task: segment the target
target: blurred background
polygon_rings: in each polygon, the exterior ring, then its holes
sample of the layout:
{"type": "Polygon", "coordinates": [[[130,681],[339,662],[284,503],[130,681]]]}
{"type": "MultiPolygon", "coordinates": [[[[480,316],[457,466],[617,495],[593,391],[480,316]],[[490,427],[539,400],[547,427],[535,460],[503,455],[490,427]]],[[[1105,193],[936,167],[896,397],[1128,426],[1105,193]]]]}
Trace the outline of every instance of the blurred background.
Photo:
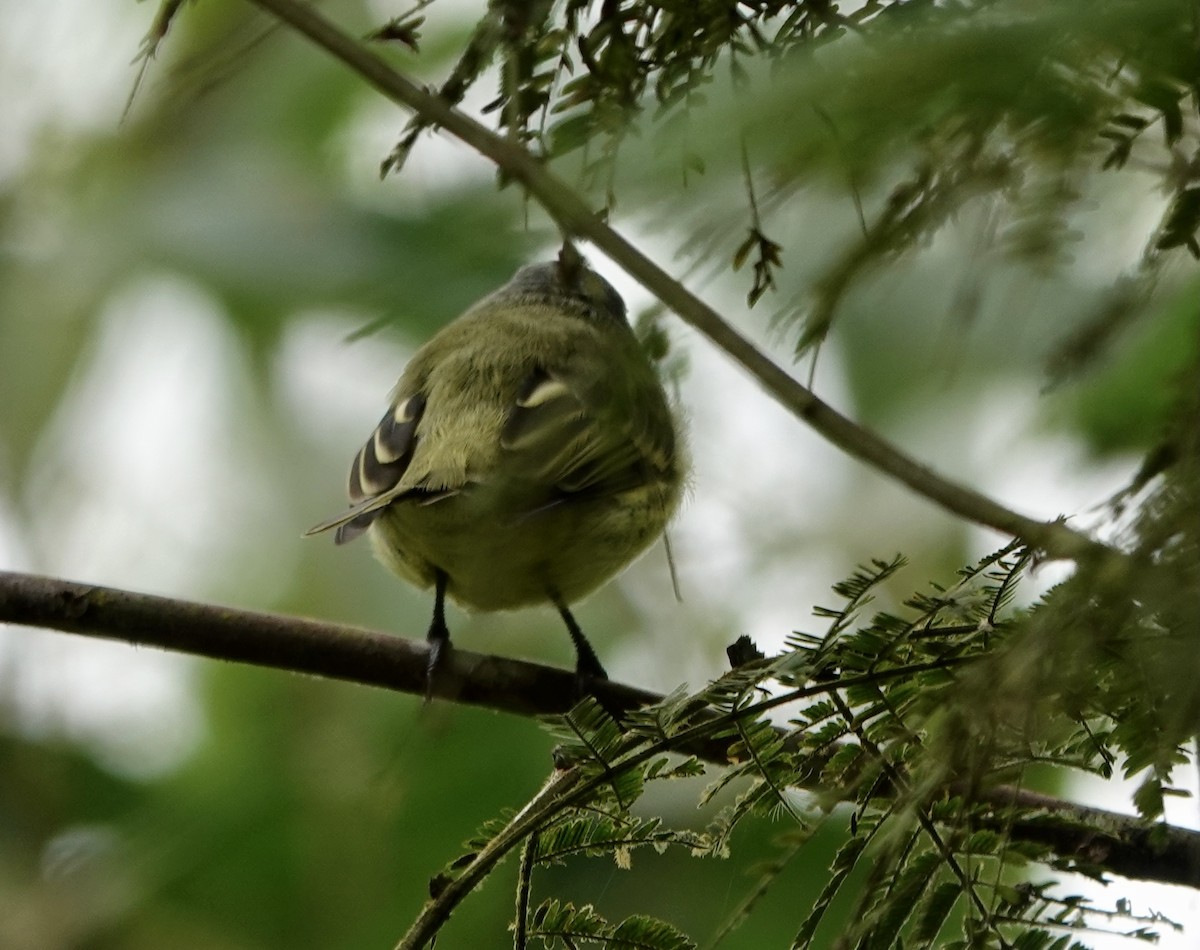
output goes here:
{"type": "MultiPolygon", "coordinates": [[[[555,230],[479,157],[441,136],[424,137],[403,173],[380,180],[379,167],[408,119],[341,66],[239,0],[188,4],[130,103],[155,4],[113,0],[0,0],[0,368],[0,568],[363,625],[423,637],[431,602],[373,564],[366,544],[339,548],[302,530],[342,508],[344,474],[408,356],[423,339],[526,262],[555,253],[555,230]]],[[[426,898],[426,883],[483,821],[533,795],[550,765],[551,738],[530,722],[377,691],[28,629],[0,628],[0,947],[13,948],[391,947],[426,898]]],[[[1172,268],[1110,359],[1080,379],[1044,392],[1047,357],[1137,260],[1166,203],[1152,174],[1087,180],[1074,254],[1050,269],[996,261],[978,251],[981,221],[966,217],[852,293],[814,368],[817,393],[933,466],[1027,514],[1094,526],[1102,502],[1128,482],[1161,429],[1172,377],[1195,349],[1196,271],[1172,268]]],[[[657,690],[703,683],[725,669],[724,646],[745,632],[770,652],[794,629],[821,630],[811,612],[858,563],[902,551],[911,558],[894,591],[896,601],[1008,541],[962,523],[829,447],[778,407],[696,333],[668,315],[663,320],[695,472],[689,498],[671,533],[684,602],[675,603],[661,544],[576,612],[613,677],[657,690]]],[[[737,162],[683,177],[659,142],[628,180],[639,200],[616,207],[613,223],[787,365],[795,339],[772,315],[811,281],[858,227],[853,195],[833,178],[803,196],[802,212],[768,222],[787,264],[776,290],[748,310],[749,277],[695,264],[707,228],[739,211],[737,162]]],[[[631,872],[587,861],[534,881],[542,893],[595,901],[608,916],[657,912],[697,936],[712,932],[740,901],[783,826],[745,828],[737,860],[702,864],[672,855],[639,855],[631,872]]],[[[552,610],[449,619],[463,647],[569,666],[571,649],[552,610]]],[[[786,946],[838,841],[833,828],[722,947],[786,946]]],[[[389,54],[422,82],[443,78],[484,4],[441,0],[429,10],[420,54],[389,54]]],[[[443,946],[506,946],[512,867],[466,903],[442,937],[443,946]]],[[[343,1],[322,6],[358,36],[403,10],[394,3],[343,1]]],[[[679,785],[649,802],[676,823],[703,826],[693,786],[679,785]]],[[[1159,909],[1200,928],[1192,893],[1124,888],[1159,909]]],[[[600,255],[590,256],[639,314],[652,301],[600,255]]],[[[1131,811],[1119,789],[1087,789],[1088,800],[1131,811]]],[[[1026,598],[1061,576],[1043,567],[1026,598]]],[[[1168,815],[1196,825],[1194,799],[1168,815]]],[[[719,147],[717,129],[700,124],[694,134],[719,147]]]]}

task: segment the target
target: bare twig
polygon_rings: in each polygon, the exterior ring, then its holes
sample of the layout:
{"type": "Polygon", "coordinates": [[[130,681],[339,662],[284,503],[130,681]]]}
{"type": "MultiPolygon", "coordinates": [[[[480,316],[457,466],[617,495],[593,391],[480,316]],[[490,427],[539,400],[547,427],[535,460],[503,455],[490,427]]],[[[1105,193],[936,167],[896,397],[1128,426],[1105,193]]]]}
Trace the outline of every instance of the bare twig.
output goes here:
{"type": "Polygon", "coordinates": [[[589,240],[679,316],[708,337],[752,375],[779,402],[844,451],[896,479],[927,499],[969,520],[1019,538],[1053,558],[1078,559],[1086,557],[1119,558],[1119,553],[1058,521],[1042,522],[1018,513],[969,488],[953,482],[922,465],[879,436],[837,412],[771,360],[717,314],[632,245],[590,208],[577,192],[555,175],[535,156],[451,106],[439,96],[417,85],[356,39],[335,26],[313,8],[295,0],[249,0],[283,20],[351,68],[387,97],[415,111],[425,122],[440,127],[495,163],[508,179],[520,182],[566,234],[589,240]]]}
{"type": "MultiPolygon", "coordinates": [[[[203,604],[13,572],[0,572],[0,622],[45,628],[336,679],[420,695],[426,691],[426,644],[361,628],[203,604]]],[[[1200,832],[1166,826],[1151,826],[1131,816],[1082,806],[1024,790],[1003,786],[970,793],[1000,813],[1017,806],[1023,813],[1013,825],[1013,837],[1049,845],[1057,855],[1128,877],[1200,887],[1200,832]]],[[[521,661],[453,649],[438,676],[434,692],[438,697],[531,717],[564,712],[573,705],[578,689],[575,673],[521,661]]],[[[631,709],[660,701],[660,695],[614,682],[594,683],[597,699],[609,710],[631,709]]],[[[729,763],[729,740],[712,740],[703,724],[692,728],[697,739],[679,749],[720,765],[729,763]]],[[[851,686],[857,681],[844,680],[818,684],[792,693],[794,700],[851,686]]]]}

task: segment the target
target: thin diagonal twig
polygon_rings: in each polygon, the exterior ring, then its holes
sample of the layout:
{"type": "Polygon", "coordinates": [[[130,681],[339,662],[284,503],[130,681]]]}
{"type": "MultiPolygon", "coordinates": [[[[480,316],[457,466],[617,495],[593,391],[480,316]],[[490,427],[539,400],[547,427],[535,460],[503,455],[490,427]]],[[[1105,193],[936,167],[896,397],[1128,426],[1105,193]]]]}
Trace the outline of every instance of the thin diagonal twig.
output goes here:
{"type": "Polygon", "coordinates": [[[971,521],[1017,537],[1052,558],[1122,560],[1122,554],[1058,521],[1043,522],[1010,510],[993,499],[939,475],[876,434],[836,411],[764,354],[709,307],[638,250],[537,157],[458,110],[394,69],[390,64],[309,6],[294,0],[248,0],[281,19],[347,65],[388,98],[415,111],[421,118],[453,135],[501,168],[507,179],[521,183],[566,234],[589,240],[686,322],[696,328],[750,373],[776,400],[834,444],[944,508],[971,521]]]}

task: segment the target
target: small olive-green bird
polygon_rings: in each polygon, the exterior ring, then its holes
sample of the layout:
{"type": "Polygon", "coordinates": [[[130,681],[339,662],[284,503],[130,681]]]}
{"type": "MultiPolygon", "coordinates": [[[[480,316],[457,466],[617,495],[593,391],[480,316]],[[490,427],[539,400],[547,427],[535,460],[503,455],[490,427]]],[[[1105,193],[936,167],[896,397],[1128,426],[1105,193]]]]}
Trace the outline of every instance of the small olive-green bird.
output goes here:
{"type": "Polygon", "coordinates": [[[339,545],[367,532],[381,561],[403,578],[436,594],[429,634],[429,685],[451,641],[444,617],[445,596],[475,611],[507,610],[547,602],[558,608],[573,641],[580,681],[607,675],[568,607],[614,576],[661,535],[679,503],[685,468],[677,425],[654,369],[629,326],[622,297],[570,249],[554,262],[524,266],[511,280],[440,331],[414,354],[392,393],[390,407],[355,458],[349,476],[350,510],[309,530],[309,535],[335,528],[339,545]]]}

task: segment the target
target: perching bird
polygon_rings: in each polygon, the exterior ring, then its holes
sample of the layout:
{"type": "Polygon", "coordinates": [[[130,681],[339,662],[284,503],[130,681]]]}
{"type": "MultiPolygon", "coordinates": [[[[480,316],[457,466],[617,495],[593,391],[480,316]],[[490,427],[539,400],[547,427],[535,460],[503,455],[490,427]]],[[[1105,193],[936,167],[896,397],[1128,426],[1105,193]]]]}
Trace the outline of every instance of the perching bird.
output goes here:
{"type": "Polygon", "coordinates": [[[435,592],[428,667],[430,687],[450,640],[443,613],[446,594],[470,610],[504,610],[548,602],[558,609],[574,642],[578,679],[607,678],[604,669],[568,608],[612,577],[660,536],[679,503],[685,468],[676,422],[654,370],[626,320],[625,302],[568,246],[555,262],[525,266],[505,285],[438,332],[411,358],[392,394],[390,407],[354,460],[348,482],[351,509],[309,530],[310,535],[335,528],[339,545],[368,531],[378,557],[402,578],[435,592]]]}

